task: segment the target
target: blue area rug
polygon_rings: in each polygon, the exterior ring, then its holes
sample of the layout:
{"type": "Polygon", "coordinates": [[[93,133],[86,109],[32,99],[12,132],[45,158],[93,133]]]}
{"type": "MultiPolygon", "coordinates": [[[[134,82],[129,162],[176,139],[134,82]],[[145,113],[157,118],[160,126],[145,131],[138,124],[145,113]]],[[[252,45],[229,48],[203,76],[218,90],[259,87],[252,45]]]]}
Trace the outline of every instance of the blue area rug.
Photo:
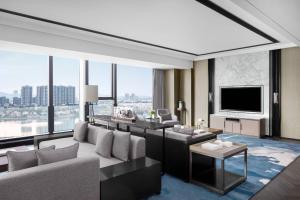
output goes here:
{"type": "MultiPolygon", "coordinates": [[[[227,200],[231,199],[243,200],[248,199],[256,193],[266,184],[279,173],[299,155],[300,155],[300,145],[291,143],[266,139],[262,139],[240,135],[226,134],[222,134],[217,138],[224,140],[235,142],[243,143],[248,145],[248,176],[246,181],[225,195],[220,195],[210,191],[202,187],[190,184],[168,175],[163,176],[162,181],[162,187],[161,194],[150,197],[149,200],[190,200],[194,199],[201,200],[212,200],[216,199],[227,200]]],[[[241,174],[243,173],[243,155],[237,155],[225,161],[226,170],[241,174]]]]}

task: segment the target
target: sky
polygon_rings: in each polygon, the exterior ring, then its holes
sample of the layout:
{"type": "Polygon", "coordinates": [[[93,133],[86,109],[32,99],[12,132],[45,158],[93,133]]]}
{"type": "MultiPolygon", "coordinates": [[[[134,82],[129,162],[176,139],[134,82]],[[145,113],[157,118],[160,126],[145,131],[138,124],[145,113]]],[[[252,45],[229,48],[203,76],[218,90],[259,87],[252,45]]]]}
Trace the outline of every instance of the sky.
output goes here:
{"type": "MultiPolygon", "coordinates": [[[[28,85],[33,86],[33,95],[36,95],[36,86],[47,85],[48,81],[48,56],[42,55],[36,55],[14,52],[0,51],[0,92],[12,94],[14,90],[17,90],[20,95],[21,86],[28,85]]],[[[117,76],[118,84],[118,96],[124,96],[125,93],[134,93],[139,96],[152,96],[152,68],[134,67],[122,65],[118,65],[118,72],[117,76]]],[[[76,86],[76,95],[78,98],[79,90],[79,60],[67,58],[54,57],[53,61],[54,85],[76,86]]],[[[91,61],[89,65],[90,83],[98,85],[99,89],[99,94],[102,96],[108,96],[111,92],[111,63],[103,63],[91,61]]]]}

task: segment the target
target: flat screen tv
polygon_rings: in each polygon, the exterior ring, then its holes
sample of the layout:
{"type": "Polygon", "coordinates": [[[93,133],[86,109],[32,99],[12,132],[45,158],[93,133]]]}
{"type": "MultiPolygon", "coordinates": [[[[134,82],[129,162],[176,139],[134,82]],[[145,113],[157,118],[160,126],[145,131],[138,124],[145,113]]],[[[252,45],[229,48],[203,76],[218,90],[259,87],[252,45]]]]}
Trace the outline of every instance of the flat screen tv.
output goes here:
{"type": "Polygon", "coordinates": [[[223,111],[232,111],[249,112],[262,113],[263,109],[262,102],[262,86],[251,86],[243,87],[237,86],[239,87],[221,87],[220,90],[220,110],[223,111]]]}

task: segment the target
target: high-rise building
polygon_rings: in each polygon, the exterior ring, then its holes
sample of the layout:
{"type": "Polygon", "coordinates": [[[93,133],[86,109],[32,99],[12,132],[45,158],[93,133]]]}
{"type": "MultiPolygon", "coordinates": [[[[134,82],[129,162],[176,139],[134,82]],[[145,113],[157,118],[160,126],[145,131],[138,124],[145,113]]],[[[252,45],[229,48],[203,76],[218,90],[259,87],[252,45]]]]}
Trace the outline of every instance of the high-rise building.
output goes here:
{"type": "Polygon", "coordinates": [[[2,107],[8,104],[9,104],[9,99],[4,96],[0,97],[0,107],[2,107]]]}
{"type": "Polygon", "coordinates": [[[28,106],[32,105],[32,86],[23,86],[21,89],[21,104],[24,106],[28,106]]]}
{"type": "Polygon", "coordinates": [[[67,103],[68,105],[72,105],[75,104],[75,87],[71,86],[68,86],[67,89],[67,103]]]}
{"type": "Polygon", "coordinates": [[[48,87],[46,86],[37,86],[37,90],[36,103],[38,106],[47,106],[48,104],[48,87]]]}
{"type": "Polygon", "coordinates": [[[75,104],[75,87],[73,86],[67,86],[69,87],[63,86],[54,86],[53,91],[53,101],[54,105],[70,105],[75,104]]]}
{"type": "Polygon", "coordinates": [[[16,106],[20,106],[21,104],[21,98],[17,97],[13,97],[13,105],[16,106]]]}

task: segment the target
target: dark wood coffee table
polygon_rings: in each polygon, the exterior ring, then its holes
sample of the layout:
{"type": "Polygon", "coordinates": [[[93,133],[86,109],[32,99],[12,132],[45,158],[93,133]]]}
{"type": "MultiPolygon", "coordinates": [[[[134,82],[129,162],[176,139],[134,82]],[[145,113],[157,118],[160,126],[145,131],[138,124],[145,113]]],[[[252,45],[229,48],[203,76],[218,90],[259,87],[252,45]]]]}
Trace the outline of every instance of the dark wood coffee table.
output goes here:
{"type": "Polygon", "coordinates": [[[190,182],[195,184],[200,185],[219,193],[224,194],[243,182],[247,179],[247,144],[234,143],[229,147],[222,147],[218,149],[212,150],[203,147],[202,144],[208,143],[215,144],[216,139],[210,140],[205,142],[194,144],[190,146],[190,182]],[[231,157],[240,153],[244,153],[244,174],[242,175],[231,172],[225,170],[225,160],[231,157]],[[194,166],[193,160],[193,156],[200,156],[207,157],[220,160],[221,164],[220,168],[215,165],[211,165],[214,167],[209,167],[204,170],[193,170],[194,166]]]}

